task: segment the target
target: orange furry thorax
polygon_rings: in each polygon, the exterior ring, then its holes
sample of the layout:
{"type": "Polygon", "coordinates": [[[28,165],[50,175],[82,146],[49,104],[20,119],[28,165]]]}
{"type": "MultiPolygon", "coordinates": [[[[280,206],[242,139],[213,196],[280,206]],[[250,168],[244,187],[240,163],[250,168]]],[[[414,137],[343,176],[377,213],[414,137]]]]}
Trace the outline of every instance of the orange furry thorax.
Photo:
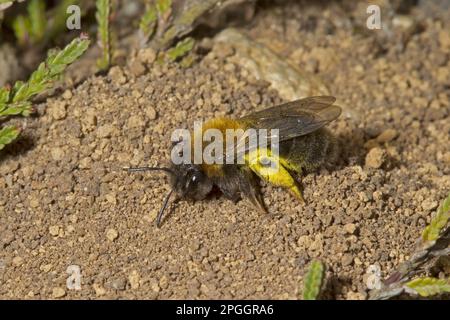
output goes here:
{"type": "MultiPolygon", "coordinates": [[[[240,122],[236,120],[224,117],[219,117],[207,121],[203,123],[201,133],[202,137],[198,137],[195,135],[200,133],[198,132],[194,132],[192,141],[195,141],[196,138],[201,139],[203,148],[210,142],[203,140],[203,136],[206,130],[211,129],[215,129],[220,131],[222,135],[223,139],[223,151],[226,147],[226,130],[238,130],[240,129],[245,130],[245,126],[240,122]]],[[[210,164],[202,163],[201,166],[203,170],[207,175],[211,177],[218,176],[223,176],[223,165],[219,164],[210,164]]]]}
{"type": "Polygon", "coordinates": [[[244,126],[238,121],[233,119],[222,117],[218,118],[216,118],[209,120],[204,123],[202,128],[204,133],[207,129],[216,129],[220,130],[223,134],[225,137],[226,130],[229,129],[235,130],[240,129],[244,129],[244,126]]]}

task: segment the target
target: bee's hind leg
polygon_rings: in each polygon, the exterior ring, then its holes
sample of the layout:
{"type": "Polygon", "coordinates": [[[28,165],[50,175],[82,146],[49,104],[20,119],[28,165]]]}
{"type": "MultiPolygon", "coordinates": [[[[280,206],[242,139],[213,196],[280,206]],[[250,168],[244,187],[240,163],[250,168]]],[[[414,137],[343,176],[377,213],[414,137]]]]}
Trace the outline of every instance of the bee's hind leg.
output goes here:
{"type": "Polygon", "coordinates": [[[306,203],[303,196],[302,190],[301,175],[296,171],[292,172],[288,170],[288,171],[291,175],[292,179],[293,177],[294,182],[293,186],[290,189],[293,194],[297,197],[302,204],[304,204],[306,203]]]}
{"type": "Polygon", "coordinates": [[[303,205],[305,202],[300,188],[299,177],[296,175],[302,170],[294,170],[284,159],[278,158],[271,159],[271,160],[275,167],[275,168],[266,165],[262,165],[260,161],[255,161],[249,164],[252,171],[253,171],[262,179],[276,186],[282,187],[288,189],[303,205]],[[295,173],[291,172],[294,171],[295,173]]]}
{"type": "Polygon", "coordinates": [[[302,204],[306,203],[303,196],[302,189],[303,191],[302,182],[302,170],[300,167],[288,165],[284,164],[283,166],[289,174],[290,174],[294,181],[291,191],[299,200],[302,204]]]}

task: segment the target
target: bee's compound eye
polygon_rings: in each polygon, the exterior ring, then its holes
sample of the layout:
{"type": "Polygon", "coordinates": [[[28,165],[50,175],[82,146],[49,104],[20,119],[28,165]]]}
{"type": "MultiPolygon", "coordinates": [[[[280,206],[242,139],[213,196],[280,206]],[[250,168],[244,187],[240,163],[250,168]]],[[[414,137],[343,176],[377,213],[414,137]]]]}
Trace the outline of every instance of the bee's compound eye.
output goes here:
{"type": "Polygon", "coordinates": [[[192,175],[191,179],[191,183],[194,185],[198,184],[199,183],[200,183],[203,178],[203,175],[200,173],[196,173],[192,175]]]}

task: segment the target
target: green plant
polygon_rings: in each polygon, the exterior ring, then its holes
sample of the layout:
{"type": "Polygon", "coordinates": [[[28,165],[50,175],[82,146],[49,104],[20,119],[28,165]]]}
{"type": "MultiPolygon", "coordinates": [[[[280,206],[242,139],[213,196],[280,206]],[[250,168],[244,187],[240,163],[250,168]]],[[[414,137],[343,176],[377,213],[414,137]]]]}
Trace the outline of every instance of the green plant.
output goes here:
{"type": "Polygon", "coordinates": [[[29,34],[30,24],[29,19],[22,15],[18,15],[14,20],[12,24],[12,27],[19,44],[23,46],[24,45],[26,44],[29,38],[29,34]]]}
{"type": "Polygon", "coordinates": [[[444,200],[442,204],[439,208],[436,214],[432,219],[430,223],[424,230],[422,237],[423,241],[436,241],[440,236],[443,232],[444,227],[446,226],[450,218],[450,193],[449,196],[444,200]]]}
{"type": "Polygon", "coordinates": [[[2,150],[5,146],[13,141],[17,138],[20,133],[20,131],[17,127],[13,126],[7,126],[1,129],[0,130],[0,150],[2,150]]]}
{"type": "MultiPolygon", "coordinates": [[[[144,45],[151,40],[155,40],[155,44],[162,39],[153,37],[156,35],[161,36],[169,26],[172,13],[172,0],[156,0],[146,4],[146,11],[141,18],[139,26],[142,45],[144,45]]],[[[193,38],[188,37],[179,41],[176,45],[170,48],[160,56],[159,62],[168,61],[173,62],[186,55],[193,49],[195,43],[193,38]]],[[[181,64],[187,67],[192,63],[193,59],[187,59],[181,64]]]]}
{"type": "MultiPolygon", "coordinates": [[[[219,10],[229,5],[247,1],[248,0],[188,0],[177,3],[179,7],[177,10],[172,10],[172,0],[153,0],[148,3],[145,13],[141,16],[140,25],[141,45],[144,46],[148,45],[160,51],[169,50],[166,57],[160,57],[161,60],[173,61],[187,54],[192,50],[194,43],[192,38],[183,39],[188,33],[192,31],[200,17],[213,10],[219,10]],[[177,43],[174,47],[175,41],[177,43]]],[[[186,59],[181,61],[182,66],[189,66],[193,61],[192,57],[187,56],[186,59]]]]}
{"type": "Polygon", "coordinates": [[[175,47],[168,49],[166,55],[168,60],[171,61],[175,61],[181,57],[185,56],[188,53],[193,49],[194,45],[195,42],[193,38],[188,37],[178,42],[175,47]]]}
{"type": "Polygon", "coordinates": [[[110,67],[111,61],[111,47],[110,26],[109,21],[111,13],[111,5],[110,0],[97,0],[96,3],[97,12],[96,13],[96,18],[98,26],[98,33],[97,40],[98,44],[102,51],[102,57],[97,61],[97,65],[102,71],[110,67]]]}
{"type": "Polygon", "coordinates": [[[145,45],[148,41],[152,39],[158,29],[157,34],[161,35],[165,30],[169,21],[172,11],[171,9],[172,5],[172,0],[154,0],[146,4],[146,12],[142,15],[139,26],[142,45],[145,45]]]}
{"type": "Polygon", "coordinates": [[[0,0],[0,10],[6,9],[6,8],[10,7],[13,3],[17,1],[18,0],[0,0]]]}
{"type": "Polygon", "coordinates": [[[142,42],[146,42],[153,37],[156,27],[158,16],[158,12],[156,6],[151,3],[146,5],[146,10],[142,17],[141,17],[139,25],[139,29],[141,33],[142,42]]]}
{"type": "Polygon", "coordinates": [[[385,280],[382,288],[378,290],[373,290],[370,294],[370,299],[388,299],[406,292],[417,294],[425,297],[450,292],[450,285],[448,279],[440,279],[428,277],[421,277],[410,279],[415,275],[423,268],[430,269],[440,257],[450,256],[450,230],[449,226],[450,204],[450,194],[449,194],[433,217],[430,223],[424,230],[415,250],[411,255],[410,259],[400,264],[396,270],[385,280]]]}
{"type": "MultiPolygon", "coordinates": [[[[75,39],[62,50],[52,50],[45,61],[40,64],[37,69],[31,75],[27,82],[17,81],[12,88],[6,87],[0,89],[0,119],[10,116],[19,115],[28,116],[32,111],[32,104],[31,99],[38,94],[50,88],[68,66],[81,56],[85,52],[89,45],[90,41],[86,36],[75,39]]],[[[13,141],[18,135],[18,130],[11,127],[6,127],[0,130],[0,144],[2,148],[7,144],[13,141]]]]}
{"type": "Polygon", "coordinates": [[[419,295],[425,297],[446,293],[450,293],[450,279],[441,279],[426,277],[422,278],[418,278],[408,282],[406,285],[410,290],[419,295]]]}
{"type": "Polygon", "coordinates": [[[172,0],[156,0],[156,7],[160,17],[167,19],[165,16],[169,13],[170,10],[172,5],[172,0]]]}
{"type": "Polygon", "coordinates": [[[16,1],[18,0],[0,0],[0,4],[4,4],[9,3],[7,4],[11,3],[11,4],[16,1]]]}
{"type": "Polygon", "coordinates": [[[46,30],[47,25],[46,14],[46,8],[45,1],[37,0],[30,0],[29,5],[28,3],[27,9],[30,21],[30,26],[31,28],[30,33],[33,39],[37,42],[43,38],[46,30]]]}
{"type": "Polygon", "coordinates": [[[13,20],[12,25],[15,35],[21,45],[24,45],[29,43],[33,44],[38,43],[43,39],[46,31],[47,26],[46,13],[46,9],[45,2],[40,0],[30,0],[27,5],[27,11],[28,15],[19,15],[13,20]]]}
{"type": "MultiPolygon", "coordinates": [[[[37,44],[42,48],[46,47],[49,41],[53,40],[57,35],[66,30],[67,9],[70,5],[79,4],[81,0],[61,0],[52,8],[47,13],[46,8],[46,1],[40,0],[30,0],[27,4],[27,14],[20,14],[12,19],[11,26],[17,39],[19,44],[22,46],[33,44],[37,44]]],[[[7,2],[2,5],[0,1],[0,12],[13,4],[13,2],[7,2]]]]}
{"type": "Polygon", "coordinates": [[[316,260],[312,262],[306,275],[305,276],[303,290],[303,300],[314,300],[318,299],[320,294],[323,287],[324,280],[325,276],[325,265],[321,262],[316,260]]]}

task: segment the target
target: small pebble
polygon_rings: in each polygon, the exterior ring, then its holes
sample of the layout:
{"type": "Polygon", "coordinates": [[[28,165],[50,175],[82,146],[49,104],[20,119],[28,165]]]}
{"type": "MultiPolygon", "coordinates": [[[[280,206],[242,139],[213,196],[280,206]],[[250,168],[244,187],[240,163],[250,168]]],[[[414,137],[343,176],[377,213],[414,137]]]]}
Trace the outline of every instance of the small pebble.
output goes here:
{"type": "Polygon", "coordinates": [[[128,281],[124,278],[120,278],[113,280],[111,283],[111,287],[116,290],[121,290],[119,291],[125,290],[127,282],[128,281]]]}
{"type": "Polygon", "coordinates": [[[146,48],[141,50],[140,50],[137,56],[137,58],[140,62],[145,64],[149,64],[153,63],[156,59],[156,51],[151,48],[146,48]]]}
{"type": "Polygon", "coordinates": [[[106,235],[107,239],[112,242],[116,240],[118,237],[119,236],[118,231],[112,228],[111,228],[107,230],[106,235]]]}
{"type": "Polygon", "coordinates": [[[59,287],[55,287],[57,288],[53,288],[52,293],[52,297],[56,299],[57,298],[61,298],[65,296],[66,295],[66,291],[63,288],[59,287]]]}
{"type": "Polygon", "coordinates": [[[63,149],[59,147],[54,147],[56,148],[52,148],[50,152],[53,160],[58,161],[62,160],[64,156],[64,151],[63,149]]]}
{"type": "Polygon", "coordinates": [[[356,225],[352,223],[347,223],[349,224],[344,225],[344,231],[349,234],[354,234],[356,230],[356,225]]]}
{"type": "Polygon", "coordinates": [[[113,66],[110,70],[108,74],[108,75],[112,81],[113,82],[117,85],[121,85],[126,83],[127,79],[124,74],[122,69],[121,68],[117,66],[113,66]]]}
{"type": "Polygon", "coordinates": [[[24,260],[23,259],[22,257],[18,256],[14,257],[12,260],[12,264],[15,266],[20,266],[22,265],[24,260]]]}
{"type": "Polygon", "coordinates": [[[421,205],[423,210],[428,211],[429,211],[433,210],[437,208],[439,204],[438,202],[432,199],[425,199],[422,203],[421,205]]]}
{"type": "Polygon", "coordinates": [[[382,143],[390,142],[391,141],[396,138],[398,134],[396,130],[394,129],[388,129],[384,131],[376,138],[377,142],[382,143]]]}
{"type": "Polygon", "coordinates": [[[372,148],[366,156],[365,161],[366,166],[370,168],[374,168],[376,169],[380,168],[383,164],[385,160],[386,156],[386,152],[382,149],[378,147],[374,147],[376,148],[372,148]]]}
{"type": "Polygon", "coordinates": [[[348,266],[352,264],[353,262],[353,256],[349,254],[344,254],[341,260],[342,265],[344,266],[348,266]]]}
{"type": "Polygon", "coordinates": [[[102,296],[106,294],[106,290],[104,289],[102,285],[95,283],[93,284],[93,288],[97,297],[98,297],[102,296]]]}
{"type": "Polygon", "coordinates": [[[155,120],[157,116],[157,113],[154,107],[148,106],[150,107],[146,107],[145,112],[146,115],[149,120],[155,120]]]}
{"type": "Polygon", "coordinates": [[[131,73],[136,77],[138,77],[142,75],[146,72],[146,68],[145,67],[141,62],[141,61],[135,59],[130,63],[129,68],[131,73]]]}
{"type": "Polygon", "coordinates": [[[49,233],[53,236],[58,236],[60,229],[60,227],[55,225],[54,226],[50,226],[49,229],[49,233]]]}

